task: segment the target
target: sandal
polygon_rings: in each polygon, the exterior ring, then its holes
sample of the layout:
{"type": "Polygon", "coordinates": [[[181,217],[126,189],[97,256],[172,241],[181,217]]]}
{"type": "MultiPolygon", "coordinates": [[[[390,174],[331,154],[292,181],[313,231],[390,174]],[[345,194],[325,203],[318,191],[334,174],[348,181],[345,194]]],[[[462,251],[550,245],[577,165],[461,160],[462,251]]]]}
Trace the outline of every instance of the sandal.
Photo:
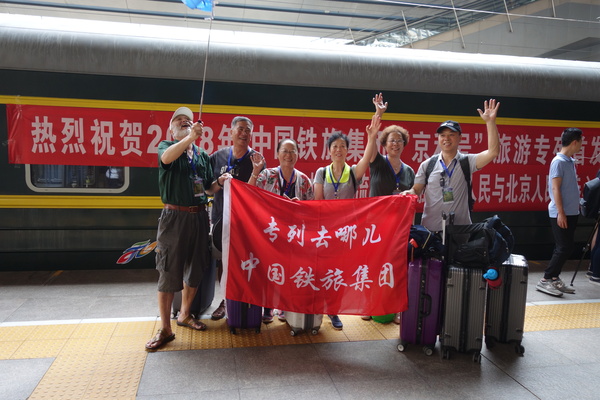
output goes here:
{"type": "Polygon", "coordinates": [[[165,335],[164,330],[160,328],[157,333],[150,341],[146,343],[145,347],[147,351],[155,351],[167,343],[172,341],[176,338],[174,332],[169,335],[165,335]]]}
{"type": "Polygon", "coordinates": [[[201,331],[206,330],[207,326],[203,323],[197,320],[196,320],[190,316],[186,317],[181,323],[180,321],[177,321],[177,325],[187,327],[196,330],[201,331]]]}

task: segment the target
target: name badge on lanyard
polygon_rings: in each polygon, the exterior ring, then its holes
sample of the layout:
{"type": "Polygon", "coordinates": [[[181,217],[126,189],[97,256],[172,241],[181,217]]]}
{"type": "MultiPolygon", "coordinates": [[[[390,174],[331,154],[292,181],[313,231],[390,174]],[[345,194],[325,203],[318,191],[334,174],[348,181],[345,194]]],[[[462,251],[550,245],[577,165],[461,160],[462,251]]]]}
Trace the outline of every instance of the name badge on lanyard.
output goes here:
{"type": "Polygon", "coordinates": [[[451,177],[453,173],[456,166],[456,159],[453,160],[451,164],[452,168],[451,170],[447,168],[440,157],[440,163],[443,169],[440,180],[440,184],[442,188],[443,202],[446,203],[450,203],[454,201],[454,197],[453,188],[449,185],[451,177]],[[446,181],[446,174],[448,178],[446,181]]]}

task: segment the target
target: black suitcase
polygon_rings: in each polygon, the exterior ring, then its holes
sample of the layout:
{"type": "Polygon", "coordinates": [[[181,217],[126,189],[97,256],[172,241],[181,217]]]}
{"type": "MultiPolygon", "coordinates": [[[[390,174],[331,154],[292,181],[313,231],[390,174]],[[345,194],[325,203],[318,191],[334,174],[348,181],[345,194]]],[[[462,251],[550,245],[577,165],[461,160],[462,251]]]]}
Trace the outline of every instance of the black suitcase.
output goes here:
{"type": "Polygon", "coordinates": [[[516,353],[523,355],[525,350],[522,344],[525,314],[528,279],[528,263],[523,255],[511,254],[508,260],[503,263],[499,271],[503,284],[498,290],[489,290],[486,309],[485,340],[486,348],[493,348],[495,342],[504,343],[513,343],[516,353]]]}

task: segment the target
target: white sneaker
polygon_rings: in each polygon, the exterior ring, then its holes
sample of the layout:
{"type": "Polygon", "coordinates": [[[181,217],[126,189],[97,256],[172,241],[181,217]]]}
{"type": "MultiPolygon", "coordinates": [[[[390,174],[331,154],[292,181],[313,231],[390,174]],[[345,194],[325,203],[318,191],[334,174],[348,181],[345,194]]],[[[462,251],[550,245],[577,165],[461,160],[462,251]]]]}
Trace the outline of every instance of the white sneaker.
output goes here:
{"type": "Polygon", "coordinates": [[[567,285],[559,278],[552,280],[552,284],[555,288],[564,293],[573,294],[575,293],[575,289],[567,285]]]}
{"type": "Polygon", "coordinates": [[[554,287],[553,283],[549,280],[546,281],[541,279],[537,284],[536,286],[536,290],[555,296],[560,297],[563,295],[563,292],[558,289],[554,287]]]}

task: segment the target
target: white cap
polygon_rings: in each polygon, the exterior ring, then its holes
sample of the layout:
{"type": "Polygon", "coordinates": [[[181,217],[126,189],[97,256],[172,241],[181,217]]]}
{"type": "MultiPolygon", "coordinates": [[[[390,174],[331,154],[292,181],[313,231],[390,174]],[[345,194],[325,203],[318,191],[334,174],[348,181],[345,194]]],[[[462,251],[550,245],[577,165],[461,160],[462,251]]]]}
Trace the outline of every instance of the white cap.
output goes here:
{"type": "Polygon", "coordinates": [[[189,108],[185,107],[179,107],[174,113],[170,121],[171,123],[177,116],[182,115],[184,115],[188,117],[191,120],[195,119],[194,118],[193,113],[189,108]]]}

